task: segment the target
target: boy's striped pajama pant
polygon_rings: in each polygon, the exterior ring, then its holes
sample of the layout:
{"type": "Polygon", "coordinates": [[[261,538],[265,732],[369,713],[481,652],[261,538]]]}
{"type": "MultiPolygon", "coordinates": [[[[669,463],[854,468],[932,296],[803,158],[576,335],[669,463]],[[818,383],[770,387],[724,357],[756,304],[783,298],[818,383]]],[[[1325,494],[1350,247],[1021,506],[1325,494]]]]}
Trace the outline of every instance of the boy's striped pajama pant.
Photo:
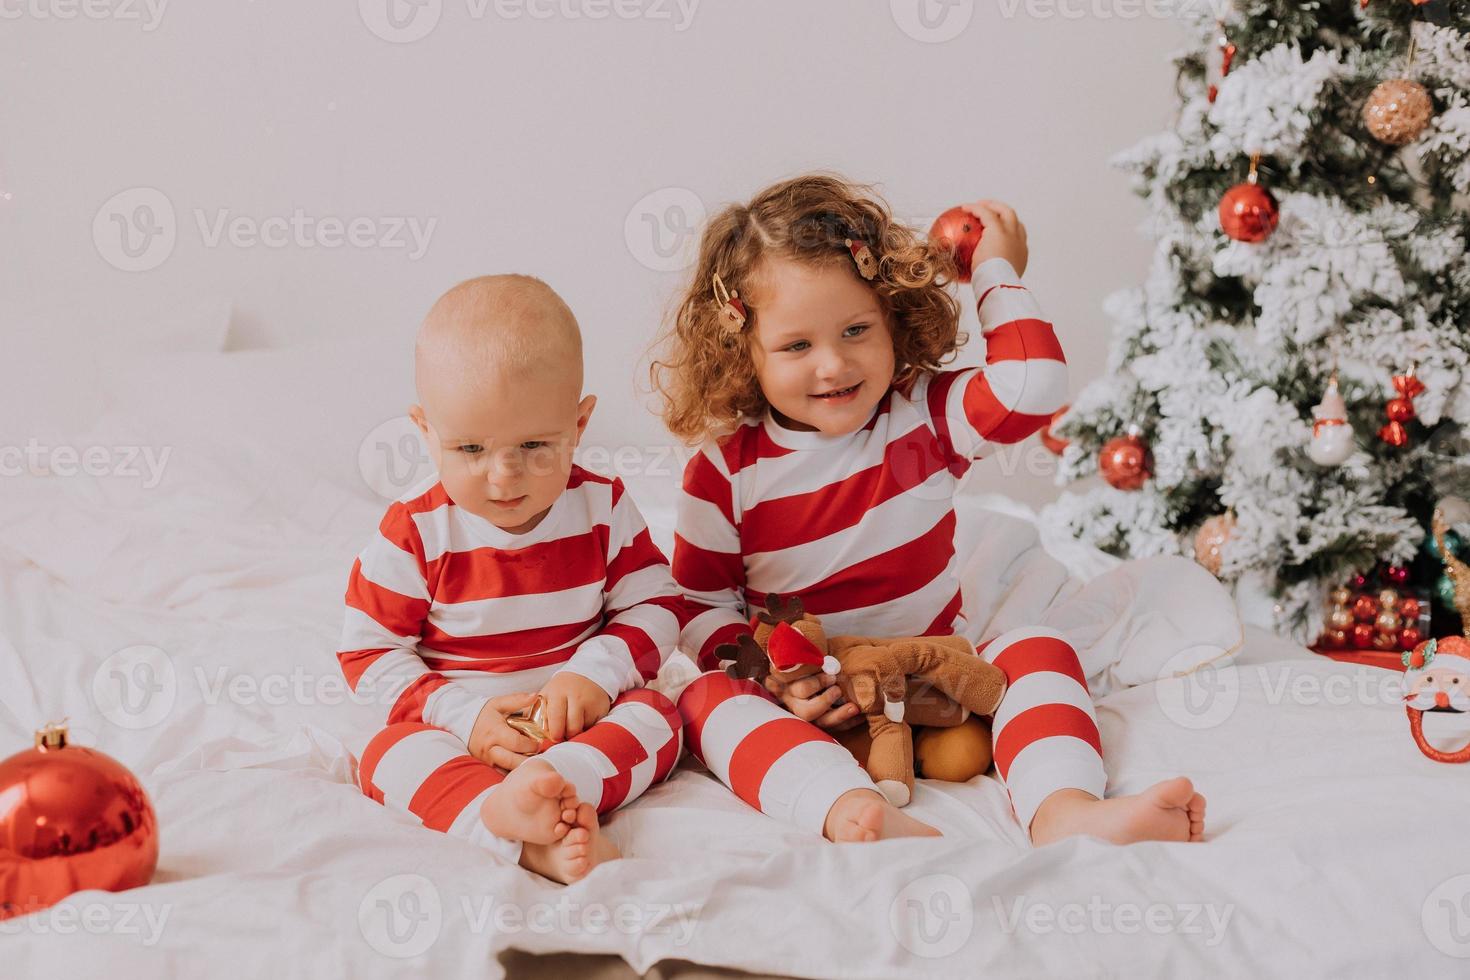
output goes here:
{"type": "MultiPolygon", "coordinates": [[[[403,722],[390,725],[373,737],[362,753],[359,769],[359,785],[365,795],[389,807],[412,814],[425,826],[478,844],[515,862],[520,859],[521,843],[497,839],[483,824],[479,815],[484,802],[506,776],[504,771],[469,754],[466,745],[448,731],[422,723],[403,722]]],[[[647,688],[623,692],[605,717],[580,734],[537,755],[575,786],[580,802],[595,803],[599,814],[606,814],[637,798],[650,786],[665,779],[676,764],[681,748],[681,722],[674,704],[665,696],[647,688]]]]}
{"type": "MultiPolygon", "coordinates": [[[[852,789],[878,790],[846,750],[827,733],[785,711],[760,685],[716,672],[705,673],[685,690],[677,706],[685,725],[685,740],[691,752],[741,799],[769,815],[821,834],[827,813],[839,796],[852,789]]],[[[1009,686],[992,722],[995,766],[1022,827],[1027,832],[1037,809],[1046,798],[1060,789],[1080,789],[1102,799],[1106,781],[1095,714],[1077,654],[1060,633],[1039,627],[1024,627],[1002,634],[983,645],[978,653],[1005,673],[1009,686]]]]}

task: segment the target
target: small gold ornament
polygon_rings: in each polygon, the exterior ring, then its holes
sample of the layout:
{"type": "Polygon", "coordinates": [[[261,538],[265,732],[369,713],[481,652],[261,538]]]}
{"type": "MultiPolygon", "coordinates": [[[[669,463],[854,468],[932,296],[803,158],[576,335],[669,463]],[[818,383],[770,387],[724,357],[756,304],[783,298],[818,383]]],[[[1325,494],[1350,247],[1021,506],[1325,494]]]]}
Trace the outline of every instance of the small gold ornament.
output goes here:
{"type": "Polygon", "coordinates": [[[534,740],[540,745],[548,741],[549,736],[545,728],[545,700],[539,693],[529,706],[506,718],[506,724],[517,732],[534,740]]]}
{"type": "Polygon", "coordinates": [[[1203,523],[1197,533],[1194,544],[1196,561],[1214,575],[1219,576],[1223,561],[1223,549],[1230,539],[1234,530],[1235,518],[1232,511],[1209,518],[1203,523]]]}

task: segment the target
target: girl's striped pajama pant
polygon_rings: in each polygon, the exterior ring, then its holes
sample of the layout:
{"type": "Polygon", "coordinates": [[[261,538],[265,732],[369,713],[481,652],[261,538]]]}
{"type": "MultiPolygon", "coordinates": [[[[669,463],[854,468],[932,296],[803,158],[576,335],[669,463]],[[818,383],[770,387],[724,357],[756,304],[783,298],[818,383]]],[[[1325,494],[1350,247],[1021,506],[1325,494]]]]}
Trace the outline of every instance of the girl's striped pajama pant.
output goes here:
{"type": "MultiPolygon", "coordinates": [[[[393,723],[374,736],[363,751],[359,769],[359,785],[365,795],[389,807],[412,814],[422,825],[478,844],[515,862],[520,859],[521,843],[501,840],[489,832],[480,819],[481,806],[506,776],[504,771],[471,755],[459,738],[442,729],[418,722],[393,723]]],[[[606,814],[637,798],[650,786],[667,778],[677,761],[681,746],[681,723],[676,709],[666,696],[647,688],[623,692],[605,717],[580,734],[537,755],[575,786],[580,802],[595,803],[599,814],[606,814]]]]}
{"type": "MultiPolygon", "coordinates": [[[[839,796],[852,789],[878,790],[846,750],[827,733],[785,711],[758,683],[733,679],[718,671],[704,674],[686,689],[678,703],[689,750],[743,801],[767,814],[820,834],[823,830],[827,813],[839,796]]],[[[1009,687],[992,723],[995,765],[1022,828],[1028,831],[1037,809],[1046,798],[1060,789],[1080,789],[1102,799],[1106,781],[1093,705],[1075,649],[1057,632],[1039,627],[1024,627],[1002,634],[983,645],[978,653],[1005,672],[1009,687]]]]}

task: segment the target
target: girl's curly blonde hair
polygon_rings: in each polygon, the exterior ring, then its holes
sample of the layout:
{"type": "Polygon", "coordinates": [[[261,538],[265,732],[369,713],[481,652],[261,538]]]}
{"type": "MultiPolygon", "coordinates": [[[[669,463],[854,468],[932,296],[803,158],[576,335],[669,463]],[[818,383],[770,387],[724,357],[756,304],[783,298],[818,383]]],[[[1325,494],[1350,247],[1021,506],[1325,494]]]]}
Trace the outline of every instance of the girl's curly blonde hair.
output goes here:
{"type": "Polygon", "coordinates": [[[751,298],[761,263],[774,256],[813,265],[844,264],[858,274],[846,240],[867,242],[878,260],[878,274],[869,282],[889,320],[895,349],[895,385],[907,385],[921,374],[938,370],[967,340],[958,330],[960,305],[945,286],[957,276],[953,256],[942,244],[930,242],[897,220],[872,189],[829,174],[809,174],[778,183],[757,194],[747,205],[731,205],[712,218],[702,234],[696,268],[650,369],[651,383],[663,400],[662,415],[671,433],[691,444],[765,411],[767,404],[756,378],[750,347],[760,305],[751,298]],[[740,295],[750,317],[740,335],[728,335],[719,323],[720,301],[715,298],[711,279],[716,275],[740,295]]]}

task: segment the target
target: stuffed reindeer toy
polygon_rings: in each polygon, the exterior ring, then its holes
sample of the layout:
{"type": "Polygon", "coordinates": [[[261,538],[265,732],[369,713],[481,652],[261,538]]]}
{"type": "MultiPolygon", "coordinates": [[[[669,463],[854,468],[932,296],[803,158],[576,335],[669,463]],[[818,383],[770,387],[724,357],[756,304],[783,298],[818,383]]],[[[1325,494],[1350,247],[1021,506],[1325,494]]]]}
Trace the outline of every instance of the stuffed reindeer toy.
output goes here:
{"type": "MultiPolygon", "coordinates": [[[[1006,679],[1000,669],[977,656],[973,646],[961,636],[878,638],[855,636],[827,636],[819,619],[806,613],[799,597],[767,596],[767,610],[753,620],[754,636],[741,636],[739,645],[723,644],[715,652],[731,675],[763,683],[769,675],[786,684],[821,672],[835,676],[844,697],[866,715],[871,745],[866,758],[858,757],[885,796],[896,806],[905,806],[912,798],[915,774],[912,726],[946,728],[963,724],[972,715],[993,715],[1006,690],[1006,679]]],[[[984,764],[976,774],[989,765],[988,743],[984,764]]]]}

